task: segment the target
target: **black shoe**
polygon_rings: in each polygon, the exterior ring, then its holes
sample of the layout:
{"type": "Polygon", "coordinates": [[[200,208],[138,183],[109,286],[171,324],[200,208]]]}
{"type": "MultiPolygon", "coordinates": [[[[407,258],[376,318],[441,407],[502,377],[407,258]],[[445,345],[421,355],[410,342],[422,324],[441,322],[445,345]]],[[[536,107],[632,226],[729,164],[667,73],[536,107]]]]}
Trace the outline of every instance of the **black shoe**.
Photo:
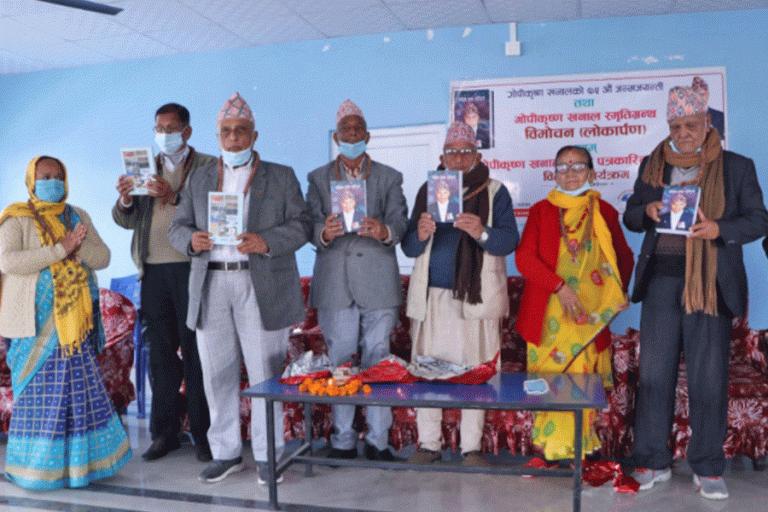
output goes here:
{"type": "Polygon", "coordinates": [[[342,449],[332,448],[328,455],[328,458],[339,459],[354,459],[358,456],[356,448],[346,449],[342,449]]]}
{"type": "Polygon", "coordinates": [[[198,461],[203,462],[209,462],[212,460],[212,456],[209,445],[207,444],[196,444],[196,457],[198,461]]]}
{"type": "Polygon", "coordinates": [[[161,458],[171,452],[180,448],[180,444],[177,435],[173,435],[167,438],[161,438],[155,439],[147,450],[147,451],[142,454],[142,458],[146,461],[153,461],[161,458]]]}
{"type": "Polygon", "coordinates": [[[388,447],[383,450],[379,450],[373,445],[366,442],[365,445],[365,455],[369,460],[388,461],[394,461],[398,460],[391,452],[388,447]]]}

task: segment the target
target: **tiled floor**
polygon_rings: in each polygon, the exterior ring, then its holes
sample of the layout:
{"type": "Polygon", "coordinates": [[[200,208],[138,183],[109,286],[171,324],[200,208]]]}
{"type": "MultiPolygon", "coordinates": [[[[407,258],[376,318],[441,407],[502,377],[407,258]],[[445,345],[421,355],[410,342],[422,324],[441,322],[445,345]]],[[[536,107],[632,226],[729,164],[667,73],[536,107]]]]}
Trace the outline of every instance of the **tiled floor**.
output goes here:
{"type": "MultiPolygon", "coordinates": [[[[559,477],[541,477],[531,479],[515,476],[403,471],[316,468],[316,476],[308,478],[304,476],[303,467],[295,466],[286,471],[284,483],[279,486],[279,498],[283,510],[319,512],[334,511],[391,511],[395,512],[476,511],[566,512],[571,510],[571,479],[559,477]]],[[[205,465],[195,459],[193,446],[187,445],[158,461],[147,463],[139,457],[150,443],[146,419],[138,420],[133,409],[125,419],[134,451],[133,459],[115,476],[82,489],[47,492],[30,492],[0,478],[0,511],[67,511],[82,512],[121,511],[216,511],[267,510],[267,489],[257,484],[252,456],[246,451],[247,470],[215,484],[203,484],[196,479],[205,465]]],[[[614,493],[610,485],[598,488],[585,487],[582,496],[582,511],[598,511],[635,512],[674,511],[694,512],[699,511],[768,512],[768,472],[754,472],[749,461],[738,459],[730,463],[726,478],[731,497],[721,502],[704,500],[695,491],[688,466],[683,462],[678,464],[670,481],[634,496],[614,493]]],[[[1,445],[0,456],[4,459],[5,447],[1,445]]]]}

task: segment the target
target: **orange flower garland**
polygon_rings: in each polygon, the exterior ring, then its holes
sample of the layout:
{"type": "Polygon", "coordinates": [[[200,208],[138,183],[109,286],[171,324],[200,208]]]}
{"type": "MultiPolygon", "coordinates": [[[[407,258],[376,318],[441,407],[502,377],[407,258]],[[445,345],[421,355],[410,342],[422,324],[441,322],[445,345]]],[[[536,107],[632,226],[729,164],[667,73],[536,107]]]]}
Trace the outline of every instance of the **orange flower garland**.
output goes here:
{"type": "Polygon", "coordinates": [[[367,394],[372,391],[371,387],[367,384],[363,385],[361,381],[357,379],[349,380],[345,382],[336,381],[335,379],[316,379],[306,378],[299,386],[299,391],[321,396],[325,395],[332,396],[343,396],[356,394],[359,390],[367,394]]]}

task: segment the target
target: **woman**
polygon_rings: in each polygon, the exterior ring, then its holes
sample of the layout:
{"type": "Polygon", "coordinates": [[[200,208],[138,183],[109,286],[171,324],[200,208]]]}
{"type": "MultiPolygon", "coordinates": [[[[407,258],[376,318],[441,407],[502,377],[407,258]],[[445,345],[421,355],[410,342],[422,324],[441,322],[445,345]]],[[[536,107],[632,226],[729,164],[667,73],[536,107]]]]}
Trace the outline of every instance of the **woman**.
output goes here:
{"type": "MultiPolygon", "coordinates": [[[[517,329],[528,344],[528,373],[598,373],[610,379],[611,369],[609,350],[610,332],[605,328],[615,315],[628,307],[627,288],[635,261],[620,226],[617,211],[600,197],[600,193],[590,188],[595,176],[590,153],[582,147],[566,146],[557,151],[555,165],[557,186],[546,199],[532,206],[516,255],[516,267],[526,279],[517,321],[517,329]]],[[[532,440],[549,461],[573,458],[574,419],[572,413],[536,413],[532,440]]],[[[593,428],[596,410],[585,411],[584,432],[584,453],[593,452],[601,446],[593,428]]]]}
{"type": "Polygon", "coordinates": [[[5,473],[10,480],[28,489],[50,489],[85,486],[91,481],[112,475],[130,459],[131,451],[126,434],[107,393],[95,357],[95,352],[103,347],[104,339],[98,300],[98,290],[92,269],[103,269],[109,264],[110,254],[84,211],[64,203],[68,193],[65,166],[55,158],[43,156],[34,158],[28,165],[25,180],[30,198],[26,203],[13,203],[0,214],[0,269],[2,273],[2,297],[0,301],[0,335],[11,339],[6,359],[10,368],[15,399],[8,436],[5,473]]]}

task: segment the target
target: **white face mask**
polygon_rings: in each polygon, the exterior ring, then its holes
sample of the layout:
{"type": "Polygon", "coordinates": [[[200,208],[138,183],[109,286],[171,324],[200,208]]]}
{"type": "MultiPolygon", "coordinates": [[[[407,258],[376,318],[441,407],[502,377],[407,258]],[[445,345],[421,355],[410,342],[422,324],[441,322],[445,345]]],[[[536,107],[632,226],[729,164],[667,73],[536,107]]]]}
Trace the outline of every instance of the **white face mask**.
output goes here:
{"type": "Polygon", "coordinates": [[[573,190],[565,190],[558,185],[557,184],[556,190],[558,191],[574,197],[578,196],[592,188],[590,182],[586,181],[579,189],[573,190]]]}
{"type": "Polygon", "coordinates": [[[222,158],[225,163],[231,167],[238,167],[243,165],[247,163],[251,156],[252,149],[248,148],[239,152],[231,152],[227,151],[221,148],[222,158]]]}
{"type": "Polygon", "coordinates": [[[182,147],[184,143],[181,132],[177,132],[173,133],[155,133],[155,142],[164,154],[172,154],[177,152],[182,147]]]}

